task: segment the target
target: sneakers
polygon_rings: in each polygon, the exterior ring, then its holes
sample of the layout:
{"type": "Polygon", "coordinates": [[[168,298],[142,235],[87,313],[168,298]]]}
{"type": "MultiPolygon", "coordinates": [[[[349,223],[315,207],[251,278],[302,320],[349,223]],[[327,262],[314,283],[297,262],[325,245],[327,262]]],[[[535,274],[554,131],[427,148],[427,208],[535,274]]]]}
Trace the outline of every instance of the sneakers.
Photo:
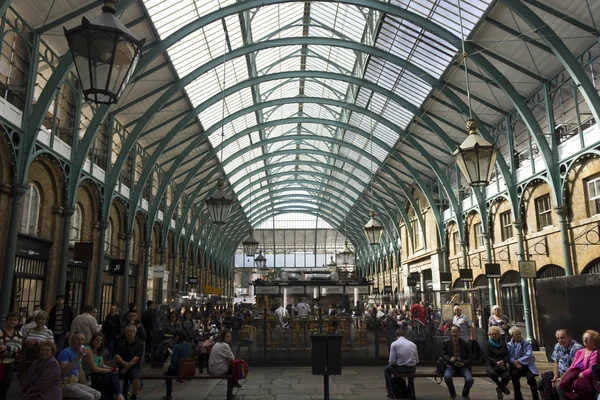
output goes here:
{"type": "Polygon", "coordinates": [[[502,390],[505,395],[510,395],[511,392],[510,391],[507,387],[504,387],[502,390]]]}
{"type": "Polygon", "coordinates": [[[176,383],[181,384],[185,384],[188,382],[184,379],[177,379],[176,383]]]}
{"type": "Polygon", "coordinates": [[[238,388],[242,388],[242,385],[238,383],[234,383],[233,386],[233,387],[238,388]]]}
{"type": "Polygon", "coordinates": [[[393,394],[391,393],[387,393],[387,398],[391,398],[391,399],[395,398],[393,394]]]}

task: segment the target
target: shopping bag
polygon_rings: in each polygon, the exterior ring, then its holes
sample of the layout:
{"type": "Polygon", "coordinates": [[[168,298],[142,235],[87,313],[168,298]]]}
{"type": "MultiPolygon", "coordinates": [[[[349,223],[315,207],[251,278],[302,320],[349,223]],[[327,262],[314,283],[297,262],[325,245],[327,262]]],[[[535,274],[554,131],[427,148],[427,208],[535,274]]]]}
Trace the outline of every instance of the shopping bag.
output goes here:
{"type": "Polygon", "coordinates": [[[178,378],[185,378],[192,377],[196,375],[196,370],[195,370],[197,362],[196,356],[191,358],[180,358],[179,361],[178,378]]]}
{"type": "Polygon", "coordinates": [[[168,351],[169,353],[163,365],[163,372],[166,373],[167,373],[168,370],[171,362],[171,358],[172,352],[170,349],[168,351]]]}
{"type": "Polygon", "coordinates": [[[236,360],[232,360],[230,364],[231,366],[233,378],[235,380],[243,379],[246,378],[248,371],[248,365],[244,360],[238,359],[234,359],[236,360]]]}

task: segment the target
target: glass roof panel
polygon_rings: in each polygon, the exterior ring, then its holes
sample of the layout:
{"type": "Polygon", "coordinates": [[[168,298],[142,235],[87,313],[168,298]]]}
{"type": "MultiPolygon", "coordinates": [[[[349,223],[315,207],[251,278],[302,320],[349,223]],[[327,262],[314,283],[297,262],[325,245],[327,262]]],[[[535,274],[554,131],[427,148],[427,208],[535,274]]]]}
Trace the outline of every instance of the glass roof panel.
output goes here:
{"type": "MultiPolygon", "coordinates": [[[[359,190],[365,189],[371,176],[341,159],[313,153],[318,150],[326,153],[334,151],[375,172],[413,119],[413,111],[420,108],[431,91],[431,87],[419,75],[381,59],[366,56],[347,49],[317,44],[263,49],[253,54],[228,61],[205,73],[185,87],[192,107],[208,106],[197,115],[204,129],[214,129],[208,139],[213,148],[218,147],[222,141],[240,133],[244,134],[224,147],[217,158],[230,161],[223,167],[227,174],[243,166],[230,180],[234,191],[250,184],[253,191],[268,193],[264,186],[255,182],[269,173],[262,172],[248,179],[248,173],[266,165],[274,165],[271,173],[297,170],[305,178],[307,171],[321,171],[349,182],[359,190]],[[257,76],[281,72],[302,70],[330,72],[361,77],[394,93],[404,100],[393,100],[381,94],[334,79],[302,78],[268,81],[238,91],[222,99],[223,90],[257,76]],[[275,121],[298,116],[344,121],[383,142],[384,147],[353,131],[325,124],[307,123],[290,123],[258,130],[254,128],[260,121],[275,121]],[[302,96],[335,99],[356,104],[396,125],[396,129],[374,121],[366,114],[359,114],[336,107],[312,103],[302,103],[302,96]],[[286,139],[264,146],[255,146],[263,137],[270,138],[299,134],[339,138],[353,147],[335,146],[323,141],[286,139]],[[258,103],[282,98],[297,98],[298,102],[266,108],[240,116],[222,125],[221,119],[258,103]],[[319,166],[285,166],[276,164],[295,160],[335,165],[348,171],[349,178],[319,166]],[[295,148],[307,149],[304,155],[284,154],[255,162],[265,151],[271,153],[295,148]]],[[[334,38],[370,44],[403,59],[437,79],[441,76],[458,51],[446,41],[423,30],[409,21],[370,11],[366,8],[332,2],[307,2],[299,1],[261,7],[214,22],[177,41],[167,52],[176,74],[181,78],[208,62],[223,57],[224,52],[252,43],[286,37],[334,38]]],[[[235,4],[237,0],[143,0],[160,38],[164,39],[185,25],[225,6],[235,4]]],[[[457,36],[461,30],[456,0],[391,0],[391,4],[408,9],[438,24],[457,36]]],[[[491,0],[472,0],[461,3],[463,33],[468,35],[483,15],[491,0]]],[[[291,176],[281,180],[281,185],[294,184],[291,176]]],[[[331,185],[343,191],[344,185],[331,181],[331,185]]],[[[348,198],[357,199],[356,192],[350,192],[348,198]]],[[[248,202],[244,201],[242,206],[247,212],[248,202]]]]}
{"type": "Polygon", "coordinates": [[[302,213],[291,213],[285,214],[277,215],[264,221],[264,222],[257,226],[256,229],[316,229],[332,229],[334,228],[321,218],[310,214],[302,213]]]}

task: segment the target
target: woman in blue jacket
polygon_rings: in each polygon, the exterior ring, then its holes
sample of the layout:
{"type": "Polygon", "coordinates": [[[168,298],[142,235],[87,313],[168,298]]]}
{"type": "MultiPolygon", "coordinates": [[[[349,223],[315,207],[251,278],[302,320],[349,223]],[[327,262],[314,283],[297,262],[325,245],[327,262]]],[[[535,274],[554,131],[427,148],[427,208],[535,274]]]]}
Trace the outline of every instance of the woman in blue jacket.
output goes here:
{"type": "MultiPolygon", "coordinates": [[[[191,358],[191,348],[186,333],[182,331],[178,331],[174,333],[174,345],[172,351],[171,360],[166,375],[171,376],[177,376],[179,372],[179,360],[182,358],[191,358]]],[[[166,379],[166,396],[162,398],[166,400],[171,400],[172,396],[172,379],[166,379]]],[[[181,382],[185,384],[185,381],[181,382]]]]}
{"type": "Polygon", "coordinates": [[[531,344],[522,338],[522,334],[519,328],[513,326],[509,332],[512,338],[508,345],[508,350],[510,358],[510,371],[511,379],[514,389],[515,400],[523,400],[520,385],[520,378],[525,376],[530,387],[532,394],[533,400],[539,400],[539,395],[537,389],[536,376],[540,374],[535,365],[535,359],[532,350],[531,344]]]}

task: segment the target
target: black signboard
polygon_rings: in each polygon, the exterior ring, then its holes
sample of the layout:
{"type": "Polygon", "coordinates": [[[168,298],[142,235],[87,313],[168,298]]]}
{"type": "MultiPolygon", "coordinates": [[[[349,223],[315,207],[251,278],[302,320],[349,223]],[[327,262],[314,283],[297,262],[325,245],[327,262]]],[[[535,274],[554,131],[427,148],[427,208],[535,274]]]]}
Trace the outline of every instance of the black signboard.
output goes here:
{"type": "Polygon", "coordinates": [[[46,241],[20,234],[18,234],[18,238],[16,246],[16,252],[15,256],[46,261],[49,259],[50,248],[53,243],[46,241]]]}
{"type": "Polygon", "coordinates": [[[392,286],[384,286],[384,294],[392,294],[393,292],[392,290],[392,286]]]}
{"type": "Polygon", "coordinates": [[[110,260],[109,269],[109,274],[111,275],[118,276],[123,276],[125,272],[125,260],[123,259],[112,259],[110,260]]]}
{"type": "Polygon", "coordinates": [[[452,273],[450,272],[440,272],[440,282],[443,283],[452,283],[452,273]]]}
{"type": "Polygon", "coordinates": [[[74,246],[74,260],[81,261],[85,261],[89,262],[92,261],[94,252],[94,242],[76,242],[74,246]]]}
{"type": "Polygon", "coordinates": [[[372,293],[374,295],[379,295],[380,293],[379,288],[373,288],[372,293]]]}
{"type": "Polygon", "coordinates": [[[198,277],[188,277],[187,279],[187,283],[191,285],[193,285],[198,284],[199,280],[198,277]]]}
{"type": "Polygon", "coordinates": [[[488,278],[500,278],[501,276],[501,271],[500,264],[498,263],[486,263],[485,266],[485,273],[488,278]]]}
{"type": "Polygon", "coordinates": [[[416,279],[409,277],[407,279],[407,286],[412,287],[418,286],[417,285],[418,281],[416,279]]]}
{"type": "Polygon", "coordinates": [[[459,269],[460,279],[463,282],[473,282],[473,271],[472,269],[462,268],[464,269],[459,269]]]}

